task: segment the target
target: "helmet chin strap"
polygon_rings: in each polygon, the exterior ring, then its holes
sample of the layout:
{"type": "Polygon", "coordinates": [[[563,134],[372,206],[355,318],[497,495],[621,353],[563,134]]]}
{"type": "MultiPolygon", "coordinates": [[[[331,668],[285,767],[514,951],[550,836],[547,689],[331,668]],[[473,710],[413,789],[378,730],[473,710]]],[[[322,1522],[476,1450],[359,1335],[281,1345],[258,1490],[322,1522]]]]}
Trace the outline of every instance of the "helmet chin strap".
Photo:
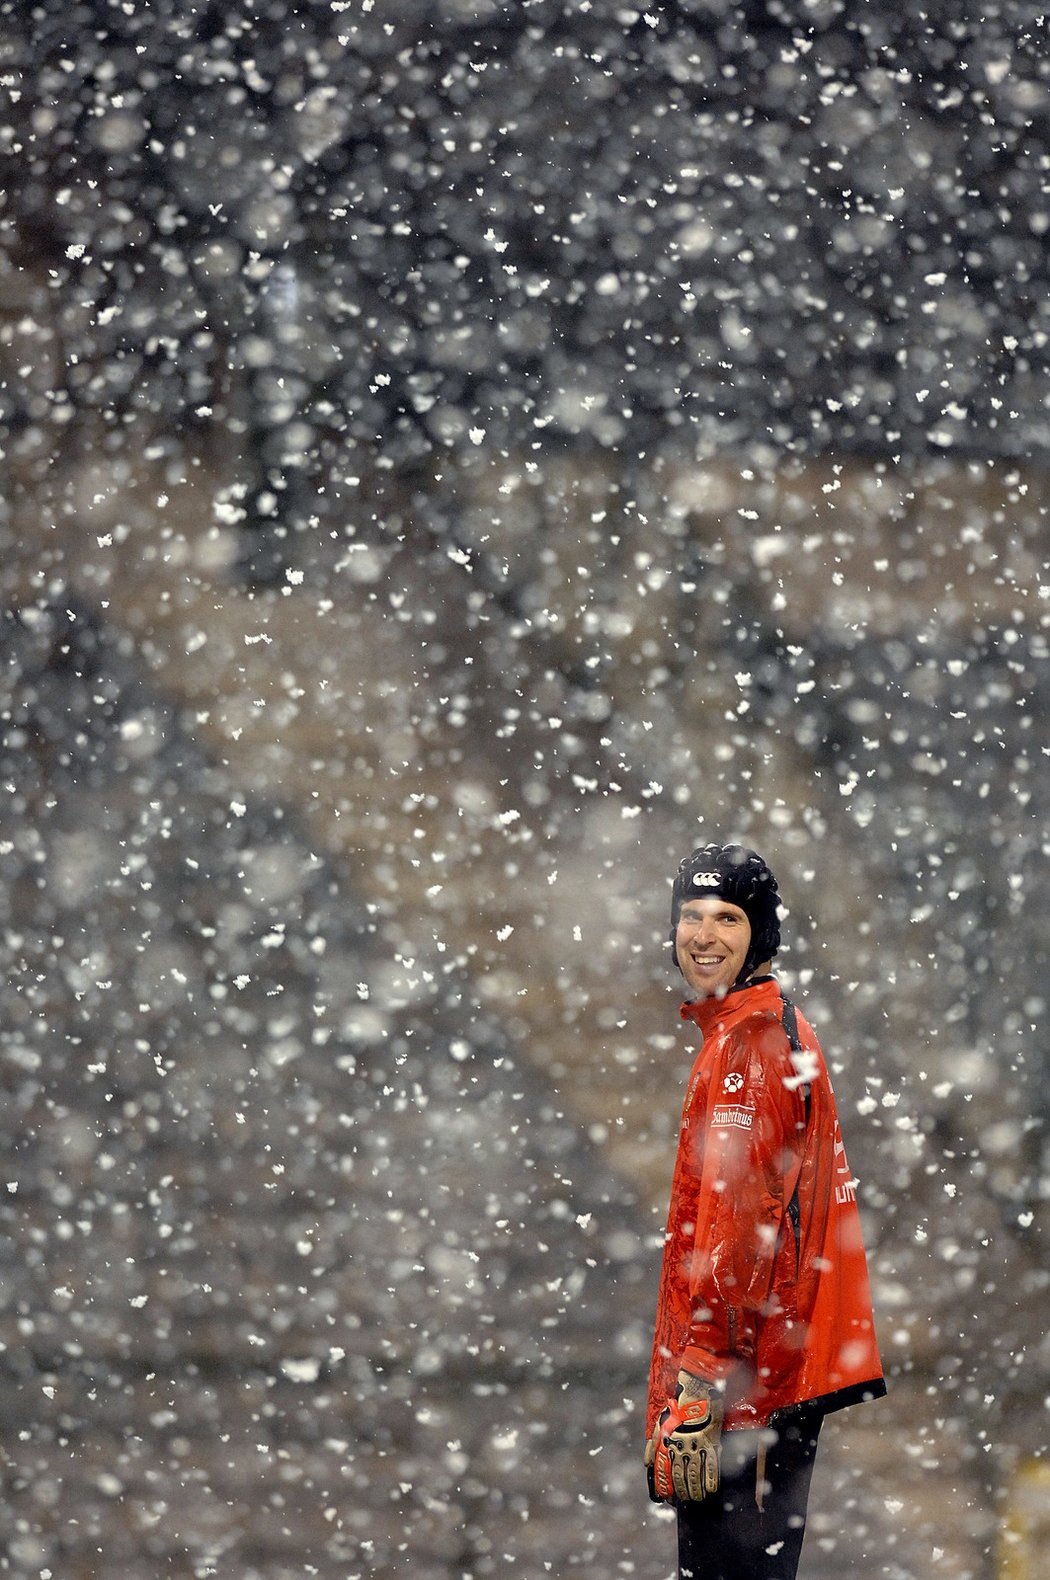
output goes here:
{"type": "Polygon", "coordinates": [[[772,963],[770,959],[760,963],[755,963],[749,966],[747,962],[733,985],[734,988],[744,987],[753,981],[763,979],[770,975],[772,963]]]}

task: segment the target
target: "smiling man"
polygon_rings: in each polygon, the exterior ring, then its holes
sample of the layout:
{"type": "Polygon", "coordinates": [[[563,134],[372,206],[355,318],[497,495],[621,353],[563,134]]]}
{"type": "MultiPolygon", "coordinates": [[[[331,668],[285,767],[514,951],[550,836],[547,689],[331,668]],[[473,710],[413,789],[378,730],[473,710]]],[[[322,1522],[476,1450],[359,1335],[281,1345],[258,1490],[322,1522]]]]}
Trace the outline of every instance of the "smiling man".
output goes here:
{"type": "Polygon", "coordinates": [[[796,1580],[818,1433],[826,1413],[886,1392],[873,1327],[868,1275],[852,1178],[840,1134],[833,1093],[817,1039],[768,971],[780,945],[778,883],[758,853],[738,845],[709,844],[682,860],[672,888],[671,953],[689,992],[681,1012],[704,1039],[687,1088],[667,1226],[650,1379],[645,1460],[651,1497],[677,1505],[679,1580],[796,1580]]]}
{"type": "Polygon", "coordinates": [[[751,928],[746,913],[741,907],[721,898],[706,897],[686,900],[682,905],[676,927],[675,946],[679,968],[695,998],[725,994],[738,980],[751,945],[751,928]]]}

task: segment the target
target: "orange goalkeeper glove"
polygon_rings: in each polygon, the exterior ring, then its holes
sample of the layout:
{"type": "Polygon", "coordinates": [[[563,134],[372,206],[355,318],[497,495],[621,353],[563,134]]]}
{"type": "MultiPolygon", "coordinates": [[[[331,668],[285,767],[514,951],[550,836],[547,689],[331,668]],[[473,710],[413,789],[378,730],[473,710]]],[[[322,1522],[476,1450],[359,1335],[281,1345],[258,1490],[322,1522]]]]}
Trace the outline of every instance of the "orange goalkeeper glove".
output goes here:
{"type": "Polygon", "coordinates": [[[681,1370],[676,1400],[668,1402],[646,1447],[645,1461],[649,1474],[650,1495],[654,1501],[701,1501],[718,1490],[720,1470],[720,1441],[724,1407],[721,1392],[716,1386],[681,1370]]]}

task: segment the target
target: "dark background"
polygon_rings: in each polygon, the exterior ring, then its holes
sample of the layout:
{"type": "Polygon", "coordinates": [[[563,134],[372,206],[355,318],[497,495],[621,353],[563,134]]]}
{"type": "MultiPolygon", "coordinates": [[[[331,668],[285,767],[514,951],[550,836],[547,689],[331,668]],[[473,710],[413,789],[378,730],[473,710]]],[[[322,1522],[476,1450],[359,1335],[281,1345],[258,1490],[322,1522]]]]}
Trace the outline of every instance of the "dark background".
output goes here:
{"type": "Polygon", "coordinates": [[[0,13],[0,320],[3,1074],[1,1571],[21,1576],[303,1576],[667,1575],[673,1536],[646,1501],[638,1456],[652,1304],[678,1109],[690,1058],[662,942],[677,857],[712,835],[753,840],[777,870],[786,902],[784,972],[828,1053],[864,1210],[890,1398],[828,1424],[805,1563],[808,1575],[993,1580],[1009,1541],[1036,1563],[1046,1429],[1047,791],[1048,74],[1044,16],[1029,6],[932,5],[902,18],[868,5],[355,4],[44,4],[0,13]]]}

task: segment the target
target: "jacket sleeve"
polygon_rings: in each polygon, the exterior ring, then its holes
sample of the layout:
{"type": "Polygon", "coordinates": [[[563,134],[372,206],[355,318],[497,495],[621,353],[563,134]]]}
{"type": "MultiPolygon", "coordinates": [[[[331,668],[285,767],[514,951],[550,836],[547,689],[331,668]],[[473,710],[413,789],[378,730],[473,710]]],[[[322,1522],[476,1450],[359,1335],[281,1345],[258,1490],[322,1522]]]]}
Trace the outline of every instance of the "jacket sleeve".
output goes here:
{"type": "Polygon", "coordinates": [[[784,1234],[793,1232],[786,1216],[800,1168],[805,1126],[805,1097],[795,1072],[787,1037],[780,1023],[770,1022],[759,1028],[744,1026],[726,1049],[725,1060],[712,1083],[705,1119],[704,1162],[698,1198],[690,1283],[692,1316],[681,1366],[709,1380],[721,1380],[753,1361],[757,1320],[772,1309],[775,1265],[784,1234]]]}

